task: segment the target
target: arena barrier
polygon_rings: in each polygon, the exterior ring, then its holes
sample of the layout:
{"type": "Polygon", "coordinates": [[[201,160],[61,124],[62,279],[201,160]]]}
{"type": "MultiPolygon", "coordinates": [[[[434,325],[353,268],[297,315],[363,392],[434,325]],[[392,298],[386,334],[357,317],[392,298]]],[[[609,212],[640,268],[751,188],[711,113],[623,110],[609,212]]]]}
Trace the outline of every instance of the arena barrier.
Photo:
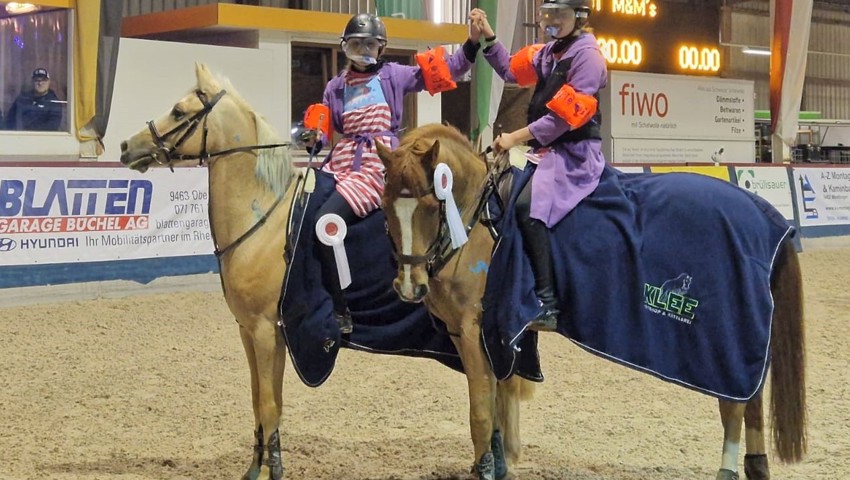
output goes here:
{"type": "MultiPolygon", "coordinates": [[[[207,170],[202,168],[181,168],[172,173],[165,169],[152,170],[143,175],[113,163],[96,167],[52,166],[4,167],[0,183],[0,289],[52,286],[96,282],[127,281],[145,285],[158,279],[219,272],[207,216],[207,170]]],[[[731,182],[769,201],[798,229],[799,248],[816,248],[842,244],[828,241],[850,236],[850,166],[797,164],[791,165],[763,165],[759,164],[695,166],[639,165],[614,165],[625,172],[659,172],[682,171],[707,175],[731,182]]]]}

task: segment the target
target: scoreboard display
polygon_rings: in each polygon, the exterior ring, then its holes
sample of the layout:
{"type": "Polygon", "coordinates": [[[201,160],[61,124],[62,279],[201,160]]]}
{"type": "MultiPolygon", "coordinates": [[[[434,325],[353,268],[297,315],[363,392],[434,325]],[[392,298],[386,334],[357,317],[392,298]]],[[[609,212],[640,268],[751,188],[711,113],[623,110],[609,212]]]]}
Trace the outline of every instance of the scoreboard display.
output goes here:
{"type": "Polygon", "coordinates": [[[669,74],[700,75],[718,75],[722,66],[721,50],[719,43],[720,14],[719,7],[673,0],[593,0],[590,22],[610,69],[669,74]]]}

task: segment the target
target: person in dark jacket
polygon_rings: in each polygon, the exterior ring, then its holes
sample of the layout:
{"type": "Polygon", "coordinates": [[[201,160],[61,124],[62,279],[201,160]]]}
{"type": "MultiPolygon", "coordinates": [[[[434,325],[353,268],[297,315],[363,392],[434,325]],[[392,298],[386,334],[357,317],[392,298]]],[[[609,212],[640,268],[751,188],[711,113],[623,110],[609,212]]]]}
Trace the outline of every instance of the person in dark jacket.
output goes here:
{"type": "Polygon", "coordinates": [[[32,90],[20,94],[15,101],[5,117],[5,129],[10,130],[39,131],[58,131],[63,117],[64,104],[50,87],[50,77],[48,71],[43,68],[38,68],[33,71],[32,78],[33,86],[32,90]]]}

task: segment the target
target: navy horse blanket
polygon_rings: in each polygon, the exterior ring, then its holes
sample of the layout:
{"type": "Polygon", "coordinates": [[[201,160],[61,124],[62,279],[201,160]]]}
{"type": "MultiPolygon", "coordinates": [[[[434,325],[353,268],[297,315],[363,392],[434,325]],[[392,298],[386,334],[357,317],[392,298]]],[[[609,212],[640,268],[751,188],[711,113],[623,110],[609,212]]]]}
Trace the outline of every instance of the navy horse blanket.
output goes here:
{"type": "MultiPolygon", "coordinates": [[[[315,170],[316,184],[313,192],[295,200],[291,218],[292,225],[287,244],[287,268],[278,309],[283,320],[281,327],[295,369],[304,384],[315,387],[321,385],[332,373],[338,352],[341,347],[369,352],[434,359],[459,372],[464,371],[459,356],[442,320],[431,317],[424,304],[403,303],[391,286],[398,272],[383,213],[379,209],[347,229],[345,244],[352,280],[345,293],[354,324],[353,333],[342,336],[332,314],[332,302],[321,282],[321,270],[316,250],[319,246],[314,232],[317,210],[333,191],[336,185],[331,175],[315,170]]],[[[511,360],[490,360],[492,364],[513,365],[513,371],[501,374],[517,373],[527,379],[542,380],[536,349],[529,348],[526,354],[515,355],[515,350],[510,350],[511,360]]],[[[501,349],[491,349],[494,356],[507,354],[501,349]]],[[[518,345],[529,345],[529,339],[524,339],[518,345]]]]}
{"type": "MultiPolygon", "coordinates": [[[[557,331],[592,353],[680,385],[726,400],[746,401],[760,390],[767,371],[773,308],[770,279],[780,245],[794,230],[768,202],[723,180],[690,173],[625,174],[606,165],[598,188],[551,230],[556,286],[562,307],[557,331]]],[[[516,171],[510,200],[496,220],[501,236],[492,258],[484,302],[484,332],[487,349],[501,348],[508,353],[527,334],[528,322],[538,311],[533,278],[515,221],[514,204],[522,186],[528,181],[535,167],[532,163],[522,171],[516,171]]]]}

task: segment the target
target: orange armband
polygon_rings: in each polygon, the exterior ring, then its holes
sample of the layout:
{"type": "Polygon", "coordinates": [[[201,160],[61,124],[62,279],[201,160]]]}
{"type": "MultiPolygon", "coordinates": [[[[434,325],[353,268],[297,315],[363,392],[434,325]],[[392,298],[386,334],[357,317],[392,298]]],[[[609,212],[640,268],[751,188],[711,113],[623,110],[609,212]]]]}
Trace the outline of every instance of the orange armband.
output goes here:
{"type": "Polygon", "coordinates": [[[517,83],[520,87],[528,87],[536,84],[538,80],[537,73],[533,64],[533,59],[536,53],[544,47],[544,44],[534,44],[524,47],[511,57],[509,69],[516,79],[517,83]]]}
{"type": "Polygon", "coordinates": [[[580,128],[588,122],[597,113],[597,99],[592,96],[576,92],[574,88],[569,84],[565,84],[556,93],[553,98],[546,103],[546,107],[569,124],[574,129],[580,128]]]}
{"type": "Polygon", "coordinates": [[[428,51],[416,54],[415,58],[422,72],[426,89],[432,96],[439,93],[455,89],[457,85],[452,78],[448,64],[445,59],[445,51],[444,47],[440,46],[428,51]]]}
{"type": "Polygon", "coordinates": [[[305,112],[303,123],[306,129],[321,131],[327,138],[331,138],[333,132],[332,127],[331,116],[329,107],[326,105],[317,103],[309,106],[305,112]]]}

